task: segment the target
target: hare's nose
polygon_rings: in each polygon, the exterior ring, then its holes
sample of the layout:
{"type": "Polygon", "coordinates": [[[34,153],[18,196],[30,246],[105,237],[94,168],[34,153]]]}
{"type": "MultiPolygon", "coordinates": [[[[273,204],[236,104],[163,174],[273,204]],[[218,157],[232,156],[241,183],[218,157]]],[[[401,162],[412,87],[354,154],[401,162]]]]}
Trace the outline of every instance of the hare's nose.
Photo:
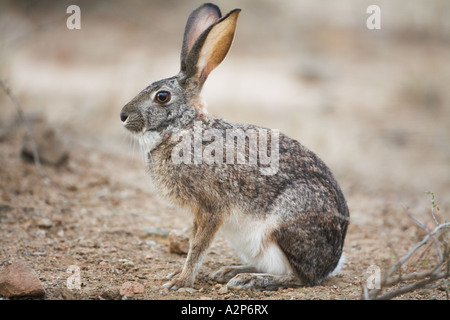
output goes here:
{"type": "Polygon", "coordinates": [[[129,115],[125,112],[123,110],[120,114],[120,118],[122,122],[125,122],[127,120],[128,116],[129,115]]]}

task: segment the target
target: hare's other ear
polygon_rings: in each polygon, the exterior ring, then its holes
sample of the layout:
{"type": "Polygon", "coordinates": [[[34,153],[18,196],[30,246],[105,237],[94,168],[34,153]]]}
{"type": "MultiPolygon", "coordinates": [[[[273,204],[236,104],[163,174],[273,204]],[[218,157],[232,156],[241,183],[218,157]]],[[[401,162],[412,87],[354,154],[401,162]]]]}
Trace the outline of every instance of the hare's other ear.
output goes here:
{"type": "Polygon", "coordinates": [[[184,71],[182,63],[182,71],[186,77],[191,79],[198,83],[200,89],[210,73],[214,69],[223,61],[231,46],[235,31],[238,17],[241,10],[239,9],[235,9],[203,31],[197,39],[186,57],[184,71]]]}
{"type": "Polygon", "coordinates": [[[186,70],[186,61],[189,54],[196,41],[202,33],[218,20],[220,19],[221,13],[219,7],[213,4],[209,3],[205,3],[194,10],[190,15],[187,21],[184,34],[181,55],[181,70],[184,71],[186,70]]]}

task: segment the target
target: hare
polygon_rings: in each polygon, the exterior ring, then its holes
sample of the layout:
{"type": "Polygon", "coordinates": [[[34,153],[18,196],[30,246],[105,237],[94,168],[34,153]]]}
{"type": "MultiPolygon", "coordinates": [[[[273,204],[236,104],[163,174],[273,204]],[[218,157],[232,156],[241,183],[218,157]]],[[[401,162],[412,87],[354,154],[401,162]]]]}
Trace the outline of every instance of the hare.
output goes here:
{"type": "Polygon", "coordinates": [[[319,284],[336,268],[341,257],[349,220],[349,211],[343,194],[331,172],[319,157],[298,142],[277,131],[251,125],[234,123],[208,114],[201,90],[210,72],[222,62],[230,48],[234,35],[240,9],[234,9],[222,18],[220,10],[215,4],[207,3],[195,9],[188,18],[184,34],[181,53],[181,69],[176,76],[154,82],[123,107],[120,117],[124,127],[136,136],[144,150],[151,179],[159,193],[178,207],[186,209],[193,214],[193,228],[188,254],[183,268],[171,274],[170,281],[162,286],[173,289],[193,286],[197,271],[219,229],[244,262],[242,266],[224,267],[211,275],[212,279],[232,287],[269,289],[301,285],[310,286],[319,284]]]}

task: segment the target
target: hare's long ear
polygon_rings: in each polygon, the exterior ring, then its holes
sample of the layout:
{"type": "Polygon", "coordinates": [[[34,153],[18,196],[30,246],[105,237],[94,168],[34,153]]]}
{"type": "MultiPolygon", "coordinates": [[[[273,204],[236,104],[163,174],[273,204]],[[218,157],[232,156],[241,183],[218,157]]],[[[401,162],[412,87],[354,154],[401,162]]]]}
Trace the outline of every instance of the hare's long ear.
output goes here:
{"type": "Polygon", "coordinates": [[[182,63],[182,72],[187,79],[190,79],[197,83],[199,90],[203,85],[203,84],[212,70],[218,66],[222,62],[229,50],[233,39],[236,27],[238,16],[241,10],[239,9],[235,9],[222,18],[216,21],[200,34],[190,50],[188,50],[187,55],[182,63]]]}
{"type": "Polygon", "coordinates": [[[190,15],[187,21],[184,34],[181,55],[181,70],[184,71],[186,70],[186,61],[189,54],[196,41],[202,33],[217,21],[221,18],[221,13],[219,7],[213,4],[209,3],[205,3],[194,10],[190,15]]]}

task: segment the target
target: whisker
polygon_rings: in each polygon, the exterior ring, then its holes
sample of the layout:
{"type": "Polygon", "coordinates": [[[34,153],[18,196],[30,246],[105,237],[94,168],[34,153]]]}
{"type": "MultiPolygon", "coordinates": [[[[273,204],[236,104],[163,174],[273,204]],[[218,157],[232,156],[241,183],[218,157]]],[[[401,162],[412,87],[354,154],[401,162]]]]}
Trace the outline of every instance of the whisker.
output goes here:
{"type": "Polygon", "coordinates": [[[135,140],[132,133],[131,133],[126,130],[125,129],[121,135],[121,138],[124,144],[130,146],[128,150],[128,156],[134,158],[135,146],[136,141],[135,140]]]}
{"type": "Polygon", "coordinates": [[[145,162],[146,165],[152,167],[154,166],[153,159],[151,153],[151,141],[149,141],[147,136],[144,134],[142,134],[143,138],[143,141],[146,147],[144,150],[144,154],[143,154],[145,162]]]}
{"type": "Polygon", "coordinates": [[[135,142],[131,133],[128,134],[129,143],[131,147],[129,151],[132,155],[132,157],[134,157],[135,151],[135,142]]]}
{"type": "Polygon", "coordinates": [[[131,150],[134,156],[135,152],[135,149],[136,143],[134,138],[130,132],[129,135],[129,139],[131,146],[131,150]]]}
{"type": "Polygon", "coordinates": [[[145,155],[144,142],[145,144],[144,138],[142,134],[140,134],[139,137],[139,143],[141,158],[144,165],[146,164],[145,161],[145,155]]]}

